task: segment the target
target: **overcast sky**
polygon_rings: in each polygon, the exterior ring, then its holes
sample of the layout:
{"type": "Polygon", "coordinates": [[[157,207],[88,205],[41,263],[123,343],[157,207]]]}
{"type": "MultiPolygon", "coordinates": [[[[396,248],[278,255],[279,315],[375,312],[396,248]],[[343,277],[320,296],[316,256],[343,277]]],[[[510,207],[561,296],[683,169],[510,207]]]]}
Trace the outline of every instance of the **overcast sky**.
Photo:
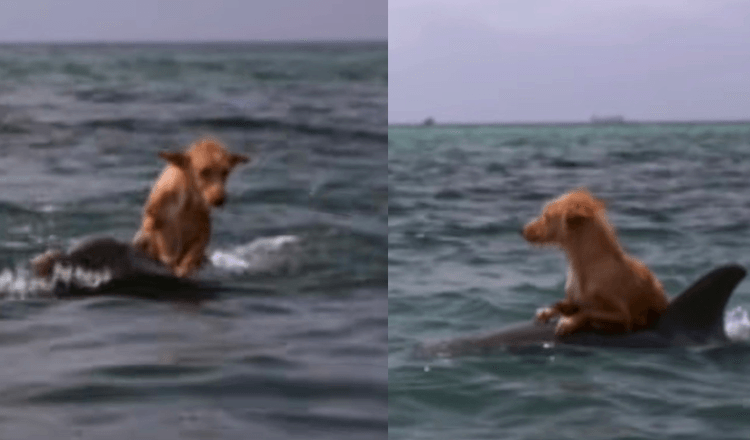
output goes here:
{"type": "Polygon", "coordinates": [[[584,121],[595,115],[623,115],[626,119],[643,120],[750,119],[750,1],[742,0],[400,0],[390,0],[388,7],[389,78],[389,123],[419,122],[430,116],[441,122],[584,121]]]}
{"type": "Polygon", "coordinates": [[[385,40],[387,36],[387,0],[127,0],[119,1],[97,0],[8,0],[0,2],[0,42],[97,41],[159,41],[252,40],[385,40]]]}

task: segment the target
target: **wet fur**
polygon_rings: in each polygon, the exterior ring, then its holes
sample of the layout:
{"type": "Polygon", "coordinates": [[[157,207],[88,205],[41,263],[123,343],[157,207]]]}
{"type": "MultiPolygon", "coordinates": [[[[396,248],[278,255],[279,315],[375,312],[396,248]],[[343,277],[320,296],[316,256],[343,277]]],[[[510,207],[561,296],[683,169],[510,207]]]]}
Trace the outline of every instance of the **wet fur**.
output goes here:
{"type": "Polygon", "coordinates": [[[537,320],[545,322],[560,315],[555,334],[563,335],[585,330],[597,330],[610,333],[630,332],[651,326],[668,305],[668,298],[656,276],[640,261],[626,254],[618,242],[614,229],[607,220],[603,202],[595,198],[584,188],[563,195],[545,205],[541,216],[527,224],[523,230],[523,237],[531,243],[557,245],[565,251],[569,264],[565,289],[566,299],[537,312],[537,320]]]}
{"type": "Polygon", "coordinates": [[[225,186],[228,175],[235,166],[249,161],[248,156],[229,153],[221,143],[214,139],[207,138],[196,141],[187,152],[162,152],[158,155],[169,162],[154,185],[144,209],[141,227],[133,239],[133,246],[166,265],[179,277],[188,277],[195,273],[202,265],[211,234],[210,210],[214,207],[222,206],[225,200],[225,186]]]}

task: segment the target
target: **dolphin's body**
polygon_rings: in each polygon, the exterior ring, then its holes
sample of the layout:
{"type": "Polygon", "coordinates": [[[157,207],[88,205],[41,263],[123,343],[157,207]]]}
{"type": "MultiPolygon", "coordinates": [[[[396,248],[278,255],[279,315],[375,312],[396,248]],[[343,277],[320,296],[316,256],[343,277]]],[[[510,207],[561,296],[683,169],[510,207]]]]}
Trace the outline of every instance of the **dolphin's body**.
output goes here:
{"type": "Polygon", "coordinates": [[[724,329],[724,310],[727,302],[737,284],[745,277],[747,271],[739,265],[728,265],[713,270],[672,300],[668,308],[652,328],[631,333],[615,335],[592,332],[583,332],[561,337],[555,336],[555,323],[543,324],[533,320],[510,325],[495,332],[480,336],[472,336],[417,346],[416,354],[421,357],[450,357],[462,355],[487,353],[500,348],[511,348],[567,344],[572,345],[638,348],[663,348],[675,346],[689,346],[725,343],[729,341],[724,329]]]}
{"type": "Polygon", "coordinates": [[[108,237],[88,238],[70,249],[68,253],[55,256],[56,274],[68,272],[69,276],[63,277],[53,277],[53,294],[59,298],[70,298],[110,294],[152,299],[175,300],[198,300],[212,298],[218,289],[203,282],[175,277],[167,267],[129,245],[108,237]],[[92,284],[90,280],[97,277],[101,280],[92,284]]]}

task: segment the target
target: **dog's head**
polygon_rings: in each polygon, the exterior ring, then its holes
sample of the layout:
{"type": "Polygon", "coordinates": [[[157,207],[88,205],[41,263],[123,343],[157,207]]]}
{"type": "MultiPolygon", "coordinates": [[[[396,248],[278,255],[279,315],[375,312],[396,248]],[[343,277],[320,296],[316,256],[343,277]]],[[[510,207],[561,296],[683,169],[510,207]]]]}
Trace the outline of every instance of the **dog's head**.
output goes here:
{"type": "Polygon", "coordinates": [[[598,216],[605,208],[604,202],[595,198],[587,189],[578,189],[561,196],[545,205],[540,216],[527,224],[522,231],[524,238],[531,243],[542,244],[549,244],[564,243],[568,237],[571,230],[575,229],[598,216]]]}
{"type": "Polygon", "coordinates": [[[249,162],[250,158],[245,155],[229,153],[219,141],[209,138],[197,141],[188,152],[160,152],[159,156],[181,169],[188,174],[199,192],[205,204],[210,207],[219,207],[223,205],[226,197],[225,188],[227,178],[232,169],[239,164],[249,162]]]}

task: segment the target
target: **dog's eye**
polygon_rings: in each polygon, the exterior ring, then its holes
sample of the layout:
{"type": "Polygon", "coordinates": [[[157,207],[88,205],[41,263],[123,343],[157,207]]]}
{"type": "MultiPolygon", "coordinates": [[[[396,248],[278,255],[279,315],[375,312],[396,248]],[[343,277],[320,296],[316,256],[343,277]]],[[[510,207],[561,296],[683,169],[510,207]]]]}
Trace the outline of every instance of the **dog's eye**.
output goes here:
{"type": "Polygon", "coordinates": [[[203,178],[208,178],[210,175],[211,171],[209,168],[205,168],[200,171],[200,176],[203,178]]]}
{"type": "Polygon", "coordinates": [[[223,170],[221,175],[223,179],[227,179],[225,178],[227,177],[229,173],[228,170],[223,170]]]}

